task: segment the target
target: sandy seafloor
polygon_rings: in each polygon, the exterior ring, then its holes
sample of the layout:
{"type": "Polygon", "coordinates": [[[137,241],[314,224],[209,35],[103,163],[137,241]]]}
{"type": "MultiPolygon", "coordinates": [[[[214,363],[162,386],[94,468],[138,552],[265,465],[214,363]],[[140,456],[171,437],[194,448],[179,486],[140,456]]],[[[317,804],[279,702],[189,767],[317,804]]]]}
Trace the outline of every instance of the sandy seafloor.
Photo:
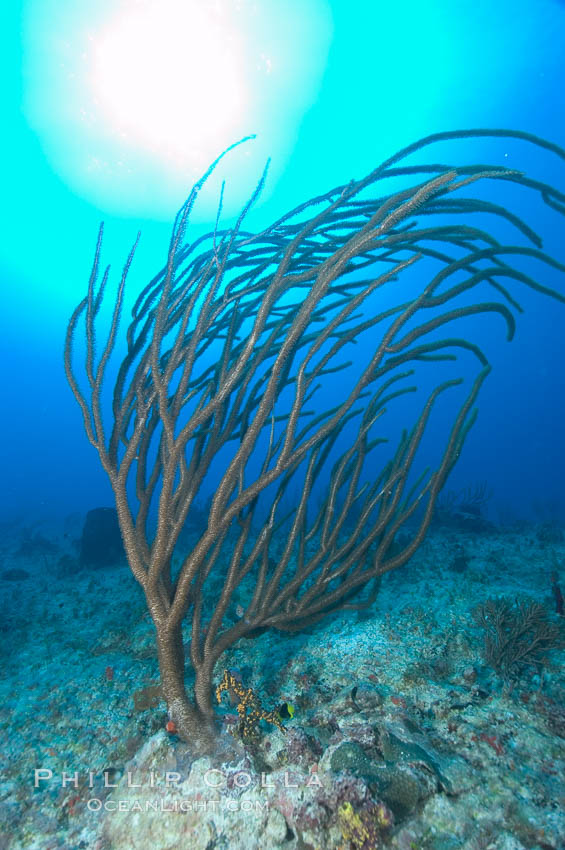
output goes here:
{"type": "MultiPolygon", "coordinates": [[[[270,633],[234,646],[216,668],[217,681],[227,667],[254,689],[267,709],[286,701],[296,709],[285,734],[263,722],[254,741],[241,748],[239,760],[223,766],[220,759],[193,759],[188,746],[166,731],[167,713],[156,691],[157,671],[152,628],[141,591],[125,565],[77,571],[71,533],[46,522],[30,532],[20,524],[2,527],[0,581],[2,620],[0,703],[0,850],[103,850],[260,848],[368,850],[372,847],[505,850],[565,848],[565,679],[562,649],[551,652],[543,671],[528,666],[513,684],[506,683],[483,661],[484,632],[470,613],[477,604],[492,596],[527,597],[545,604],[554,623],[559,621],[550,578],[553,571],[565,591],[565,544],[562,530],[531,524],[479,533],[445,527],[434,528],[409,565],[385,577],[374,607],[362,614],[342,612],[301,635],[270,633]],[[34,770],[53,773],[35,789],[34,770]],[[181,776],[166,787],[164,770],[181,776]]],[[[221,708],[226,740],[236,711],[225,693],[221,708]]]]}

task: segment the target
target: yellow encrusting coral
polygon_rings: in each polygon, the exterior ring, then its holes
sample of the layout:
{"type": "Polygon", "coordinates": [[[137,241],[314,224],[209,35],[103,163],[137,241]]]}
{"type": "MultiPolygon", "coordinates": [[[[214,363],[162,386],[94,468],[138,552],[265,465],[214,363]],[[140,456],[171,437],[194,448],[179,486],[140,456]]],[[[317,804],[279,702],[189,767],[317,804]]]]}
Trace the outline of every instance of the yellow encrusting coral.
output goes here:
{"type": "Polygon", "coordinates": [[[338,809],[338,821],[344,838],[353,850],[375,850],[382,845],[382,835],[392,826],[393,820],[392,814],[386,805],[381,802],[368,801],[357,812],[349,801],[342,803],[338,809]]]}
{"type": "Polygon", "coordinates": [[[256,727],[260,720],[264,720],[276,726],[282,732],[286,731],[276,709],[269,711],[264,710],[257,696],[251,688],[245,688],[231,672],[225,670],[223,677],[216,689],[216,699],[220,703],[222,691],[230,691],[238,698],[237,711],[240,719],[239,728],[242,737],[252,737],[256,732],[256,727]]]}

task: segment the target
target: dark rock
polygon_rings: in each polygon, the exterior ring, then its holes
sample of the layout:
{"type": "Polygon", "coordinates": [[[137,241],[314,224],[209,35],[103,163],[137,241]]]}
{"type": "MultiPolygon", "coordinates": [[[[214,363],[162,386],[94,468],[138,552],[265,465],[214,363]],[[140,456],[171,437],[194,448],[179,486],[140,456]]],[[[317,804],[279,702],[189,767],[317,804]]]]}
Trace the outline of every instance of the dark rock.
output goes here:
{"type": "Polygon", "coordinates": [[[83,566],[106,566],[124,560],[125,554],[117,517],[117,511],[113,508],[97,508],[88,512],[82,534],[81,542],[80,561],[83,566]]]}
{"type": "Polygon", "coordinates": [[[372,774],[372,768],[371,762],[361,747],[357,744],[353,742],[344,742],[333,752],[330,763],[332,771],[337,772],[346,770],[356,775],[372,774]]]}
{"type": "Polygon", "coordinates": [[[415,808],[424,791],[417,778],[409,769],[396,766],[388,766],[376,771],[372,778],[372,784],[375,788],[380,799],[384,801],[391,809],[397,821],[405,819],[415,808]]]}
{"type": "Polygon", "coordinates": [[[26,570],[22,569],[15,568],[3,572],[1,577],[5,580],[14,581],[19,581],[28,579],[30,575],[26,570]]]}
{"type": "Polygon", "coordinates": [[[58,576],[61,578],[65,578],[74,575],[81,570],[81,566],[76,558],[74,558],[68,554],[64,554],[59,559],[57,563],[58,571],[58,576]]]}

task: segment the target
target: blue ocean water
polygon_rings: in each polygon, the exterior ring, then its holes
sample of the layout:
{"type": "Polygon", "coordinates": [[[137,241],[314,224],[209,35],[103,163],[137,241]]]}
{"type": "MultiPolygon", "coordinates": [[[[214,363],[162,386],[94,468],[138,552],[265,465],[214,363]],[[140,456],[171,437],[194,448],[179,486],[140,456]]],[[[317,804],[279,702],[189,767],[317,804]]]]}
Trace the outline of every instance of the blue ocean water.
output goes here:
{"type": "MultiPolygon", "coordinates": [[[[553,0],[540,3],[460,3],[455,11],[441,3],[400,5],[393,10],[371,3],[358,3],[354,14],[341,4],[319,3],[293,5],[279,43],[267,20],[278,4],[265,4],[257,42],[243,45],[255,56],[272,48],[278,62],[271,75],[249,68],[249,113],[215,140],[204,139],[198,161],[179,173],[163,170],[132,137],[130,150],[119,145],[104,113],[96,114],[88,73],[87,45],[103,14],[100,8],[64,16],[62,3],[11,4],[4,10],[6,41],[3,63],[5,132],[2,138],[5,188],[2,250],[4,386],[9,415],[3,422],[4,513],[32,517],[90,507],[111,497],[107,483],[94,454],[82,437],[79,413],[68,392],[61,369],[61,344],[66,320],[86,286],[99,220],[106,221],[105,257],[117,272],[139,227],[143,236],[131,288],[139,288],[164,262],[169,224],[193,181],[225,145],[252,131],[259,141],[226,161],[206,200],[194,212],[195,233],[213,227],[220,178],[227,180],[225,214],[233,216],[258,179],[267,156],[273,158],[264,198],[256,207],[251,222],[257,229],[305,199],[370,171],[383,158],[424,135],[442,130],[477,127],[514,127],[562,142],[563,120],[562,74],[563,6],[553,0]],[[301,83],[299,68],[315,78],[301,83]]],[[[528,310],[513,346],[494,343],[495,371],[481,397],[481,415],[457,470],[456,486],[487,477],[497,500],[523,516],[531,515],[532,502],[558,502],[564,461],[560,427],[563,392],[558,315],[552,303],[520,294],[528,310]]],[[[559,180],[559,164],[514,144],[500,145],[495,155],[505,163],[559,180]]],[[[465,158],[478,162],[489,158],[487,143],[474,142],[464,145],[465,158]]],[[[544,231],[545,244],[560,245],[559,232],[544,231]]]]}
{"type": "MultiPolygon", "coordinates": [[[[64,375],[63,351],[68,320],[87,290],[100,220],[105,222],[101,265],[111,264],[109,290],[113,293],[138,230],[142,235],[127,281],[121,325],[125,333],[136,297],[165,264],[173,219],[194,183],[224,148],[249,134],[253,137],[223,158],[193,205],[186,237],[189,244],[214,228],[221,195],[220,228],[232,228],[270,158],[265,186],[245,220],[244,229],[258,233],[302,202],[362,178],[395,152],[432,133],[477,128],[517,129],[565,147],[565,3],[554,0],[379,3],[303,0],[122,2],[15,0],[2,8],[3,170],[0,348],[3,413],[0,430],[3,627],[6,657],[5,706],[1,715],[6,747],[0,814],[8,825],[0,847],[133,846],[117,827],[97,825],[84,808],[73,821],[65,787],[50,788],[50,801],[21,791],[35,768],[80,770],[127,763],[153,734],[163,734],[165,711],[134,715],[123,706],[158,677],[143,595],[123,565],[96,572],[75,567],[87,512],[115,505],[110,482],[85,434],[81,413],[64,375]],[[73,699],[84,707],[76,710],[77,741],[112,722],[114,735],[100,736],[97,752],[68,746],[73,699]],[[32,700],[37,676],[42,700],[57,685],[49,720],[32,700]],[[91,677],[95,709],[85,710],[91,677]],[[15,814],[18,789],[26,805],[15,814]],[[77,617],[83,634],[71,631],[77,617]]],[[[500,314],[470,316],[455,333],[483,348],[493,368],[477,398],[478,416],[443,492],[442,512],[412,563],[383,581],[381,610],[371,621],[338,619],[334,631],[281,643],[280,633],[260,634],[250,650],[238,644],[224,664],[274,702],[292,699],[303,711],[295,764],[328,766],[340,742],[352,743],[397,764],[368,733],[384,709],[366,692],[362,733],[338,722],[357,704],[351,690],[381,678],[383,700],[408,700],[405,719],[433,712],[435,688],[472,689],[475,707],[482,691],[497,703],[484,727],[474,714],[464,746],[485,745],[479,756],[463,748],[463,733],[452,748],[475,770],[485,769],[491,783],[534,742],[540,757],[489,809],[493,847],[563,847],[563,786],[550,777],[564,775],[562,654],[554,654],[545,677],[551,741],[525,737],[513,753],[510,739],[526,715],[517,713],[500,729],[512,698],[524,713],[545,676],[517,685],[489,680],[477,630],[444,674],[432,652],[464,640],[441,619],[442,611],[461,619],[489,596],[513,599],[521,593],[543,605],[552,626],[561,622],[565,523],[564,350],[565,304],[513,280],[506,285],[523,312],[513,308],[517,333],[510,343],[500,314]],[[386,613],[388,654],[404,621],[425,645],[425,671],[416,644],[406,644],[384,680],[371,659],[386,613]],[[537,832],[512,825],[504,838],[501,811],[524,805],[523,823],[532,815],[523,799],[539,796],[537,832]],[[324,736],[311,740],[325,698],[334,700],[324,736]],[[415,711],[417,680],[428,694],[415,711]],[[274,683],[267,659],[276,658],[280,679],[274,683]],[[341,649],[323,662],[332,642],[341,649]]],[[[291,817],[280,804],[292,837],[264,838],[262,846],[312,846],[308,841],[346,841],[352,846],[474,846],[472,830],[460,833],[439,810],[416,822],[424,805],[394,812],[397,830],[363,845],[338,805],[355,804],[353,818],[370,817],[352,790],[349,797],[292,803],[325,807],[335,819],[291,817]],[[435,824],[445,843],[423,843],[435,824]]],[[[415,153],[407,164],[491,165],[518,170],[565,193],[565,161],[558,154],[518,138],[478,136],[444,141],[415,153]]],[[[477,196],[509,208],[540,235],[546,252],[565,264],[563,217],[533,190],[490,180],[477,196]]],[[[422,372],[418,393],[391,403],[381,432],[393,445],[418,416],[423,395],[451,374],[443,363],[422,372]]],[[[442,400],[423,441],[414,476],[441,457],[453,420],[454,403],[442,400]]],[[[370,312],[417,296],[423,281],[413,270],[363,308],[370,312]]],[[[434,749],[415,736],[405,748],[437,778],[437,794],[448,793],[434,749]]],[[[565,296],[564,271],[517,258],[515,266],[565,296]]],[[[233,446],[227,445],[199,493],[199,509],[213,496],[233,446]]],[[[316,395],[316,412],[336,404],[343,389],[338,373],[316,395]]],[[[501,218],[490,225],[494,239],[525,246],[526,237],[501,218]]],[[[354,350],[353,375],[372,350],[370,333],[354,350]]],[[[105,417],[119,360],[110,363],[104,398],[105,417]]],[[[438,727],[425,734],[458,735],[438,709],[438,727]]],[[[315,495],[319,505],[327,495],[329,473],[322,474],[315,495]]],[[[193,525],[175,551],[179,559],[194,542],[193,525]]],[[[458,375],[472,379],[472,357],[462,357],[458,375]]],[[[355,423],[347,423],[338,446],[355,438],[355,423]]],[[[100,315],[101,340],[111,321],[108,307],[100,315]]],[[[377,470],[370,461],[361,478],[371,483],[377,470]]],[[[246,583],[233,605],[244,612],[246,583]]],[[[385,730],[398,749],[398,727],[385,730]]],[[[271,490],[258,511],[266,518],[271,490]]],[[[467,798],[462,811],[485,802],[467,798]]],[[[484,286],[479,301],[496,297],[484,286]]],[[[477,223],[464,213],[456,223],[477,223]]],[[[395,190],[393,179],[377,195],[395,190]]],[[[284,550],[283,532],[274,551],[284,550]]]]}

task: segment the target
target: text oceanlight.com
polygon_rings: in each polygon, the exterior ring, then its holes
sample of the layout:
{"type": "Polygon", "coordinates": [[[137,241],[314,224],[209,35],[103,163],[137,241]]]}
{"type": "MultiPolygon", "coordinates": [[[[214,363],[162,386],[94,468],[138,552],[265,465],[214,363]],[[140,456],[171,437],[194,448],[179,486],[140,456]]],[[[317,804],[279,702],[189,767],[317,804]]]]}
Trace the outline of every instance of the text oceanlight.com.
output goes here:
{"type": "Polygon", "coordinates": [[[322,787],[321,777],[314,771],[305,776],[287,772],[276,776],[266,773],[257,773],[246,770],[227,772],[211,767],[201,776],[202,790],[198,791],[192,782],[189,787],[180,785],[188,779],[176,771],[128,771],[118,777],[115,771],[107,770],[100,773],[93,771],[72,771],[55,774],[50,768],[35,768],[34,773],[34,788],[47,788],[55,784],[60,787],[96,789],[99,795],[84,801],[87,809],[93,812],[122,813],[148,812],[165,813],[214,813],[220,811],[239,811],[257,815],[263,814],[269,804],[268,799],[244,799],[240,796],[248,789],[258,791],[278,788],[322,787]],[[162,798],[158,794],[152,799],[130,797],[125,799],[113,799],[105,793],[101,795],[101,789],[126,789],[161,789],[162,798]],[[195,796],[180,796],[191,792],[195,796]],[[173,795],[176,789],[178,796],[173,795]]]}
{"type": "Polygon", "coordinates": [[[101,800],[97,798],[93,798],[87,801],[87,807],[90,811],[123,812],[142,812],[173,813],[202,812],[213,813],[220,811],[239,811],[258,814],[267,810],[269,804],[267,800],[211,799],[207,800],[199,799],[163,800],[145,800],[141,802],[136,800],[101,800]]]}

